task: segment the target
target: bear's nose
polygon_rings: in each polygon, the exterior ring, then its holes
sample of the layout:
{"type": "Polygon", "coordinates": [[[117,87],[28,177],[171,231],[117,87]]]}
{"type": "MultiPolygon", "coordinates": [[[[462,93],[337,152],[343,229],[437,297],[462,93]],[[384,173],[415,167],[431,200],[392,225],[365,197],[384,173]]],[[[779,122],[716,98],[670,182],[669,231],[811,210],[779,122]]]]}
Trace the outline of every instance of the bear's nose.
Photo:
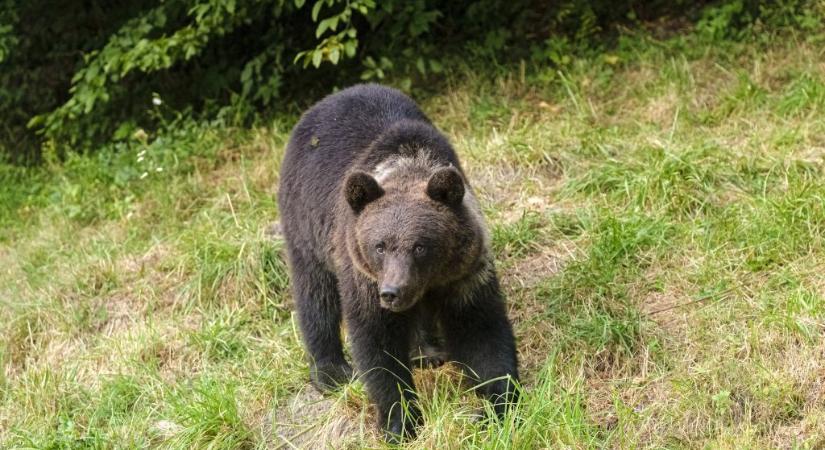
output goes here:
{"type": "Polygon", "coordinates": [[[380,291],[380,297],[384,302],[391,303],[397,299],[399,294],[399,288],[395,286],[383,286],[380,291]]]}

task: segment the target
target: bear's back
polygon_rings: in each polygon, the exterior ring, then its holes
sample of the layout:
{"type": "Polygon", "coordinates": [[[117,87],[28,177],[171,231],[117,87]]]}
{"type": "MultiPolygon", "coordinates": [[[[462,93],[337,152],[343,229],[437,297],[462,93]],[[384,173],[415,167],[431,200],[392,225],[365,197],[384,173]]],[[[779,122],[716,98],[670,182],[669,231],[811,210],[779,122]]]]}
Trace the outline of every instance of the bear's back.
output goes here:
{"type": "MultiPolygon", "coordinates": [[[[336,155],[335,159],[346,157],[352,158],[365,149],[384,131],[394,123],[403,120],[429,121],[413,101],[398,90],[374,84],[354,86],[326,97],[307,111],[293,131],[293,144],[288,153],[307,149],[324,150],[336,155]]],[[[318,154],[318,151],[308,152],[318,154]]]]}

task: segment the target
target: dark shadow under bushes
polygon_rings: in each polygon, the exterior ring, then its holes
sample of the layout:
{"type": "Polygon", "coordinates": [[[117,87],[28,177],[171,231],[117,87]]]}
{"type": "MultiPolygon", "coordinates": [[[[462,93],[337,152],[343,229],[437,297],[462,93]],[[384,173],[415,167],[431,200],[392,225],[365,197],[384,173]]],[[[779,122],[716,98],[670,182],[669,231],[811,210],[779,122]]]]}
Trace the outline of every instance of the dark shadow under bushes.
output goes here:
{"type": "Polygon", "coordinates": [[[655,24],[699,22],[709,36],[735,37],[761,21],[784,26],[801,26],[816,19],[812,1],[729,0],[720,2],[664,1],[609,1],[605,0],[546,2],[531,0],[417,1],[329,0],[238,0],[100,1],[68,2],[3,0],[0,16],[0,154],[3,159],[24,164],[41,161],[44,155],[62,158],[67,151],[88,152],[113,141],[128,140],[143,130],[154,131],[169,117],[182,112],[197,118],[208,118],[235,125],[279,113],[293,114],[329,91],[361,80],[380,81],[408,89],[437,88],[445,70],[457,63],[489,68],[506,67],[517,61],[529,61],[529,67],[562,66],[579,52],[607,48],[620,27],[648,27],[655,24]]]}

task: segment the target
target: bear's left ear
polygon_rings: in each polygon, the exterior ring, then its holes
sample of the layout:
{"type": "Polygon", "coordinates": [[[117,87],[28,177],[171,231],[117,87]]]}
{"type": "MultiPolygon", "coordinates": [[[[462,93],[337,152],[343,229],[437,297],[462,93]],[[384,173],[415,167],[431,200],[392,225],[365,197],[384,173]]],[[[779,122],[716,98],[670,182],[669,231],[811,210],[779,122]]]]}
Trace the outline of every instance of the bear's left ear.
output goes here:
{"type": "Polygon", "coordinates": [[[375,179],[370,175],[361,171],[355,171],[347,177],[344,188],[345,197],[352,210],[357,214],[361,212],[367,204],[379,198],[384,194],[384,190],[380,187],[375,179]]]}
{"type": "Polygon", "coordinates": [[[446,167],[437,170],[429,179],[426,191],[429,197],[454,208],[462,203],[465,192],[464,180],[457,170],[451,167],[446,167]]]}

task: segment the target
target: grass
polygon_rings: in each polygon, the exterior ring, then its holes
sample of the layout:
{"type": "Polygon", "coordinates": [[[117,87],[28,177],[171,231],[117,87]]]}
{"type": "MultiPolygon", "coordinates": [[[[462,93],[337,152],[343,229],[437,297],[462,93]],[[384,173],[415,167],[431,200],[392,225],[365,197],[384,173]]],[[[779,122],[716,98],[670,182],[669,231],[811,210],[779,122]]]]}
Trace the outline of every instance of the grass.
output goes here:
{"type": "MultiPolygon", "coordinates": [[[[517,412],[502,423],[486,426],[473,420],[482,403],[457,382],[454,367],[416,373],[426,425],[409,448],[820,448],[825,447],[825,339],[825,140],[825,80],[821,33],[801,36],[788,31],[779,38],[719,42],[689,30],[666,39],[628,33],[609,54],[575,58],[564,67],[530,67],[486,76],[456,68],[444,92],[424,99],[423,106],[456,145],[485,210],[519,345],[525,394],[517,412]]],[[[255,129],[226,129],[183,123],[170,132],[38,169],[0,168],[0,448],[286,448],[332,441],[355,448],[381,446],[363,386],[357,382],[326,398],[307,388],[307,370],[295,323],[281,241],[269,231],[278,214],[273,194],[291,119],[255,129]]]]}

